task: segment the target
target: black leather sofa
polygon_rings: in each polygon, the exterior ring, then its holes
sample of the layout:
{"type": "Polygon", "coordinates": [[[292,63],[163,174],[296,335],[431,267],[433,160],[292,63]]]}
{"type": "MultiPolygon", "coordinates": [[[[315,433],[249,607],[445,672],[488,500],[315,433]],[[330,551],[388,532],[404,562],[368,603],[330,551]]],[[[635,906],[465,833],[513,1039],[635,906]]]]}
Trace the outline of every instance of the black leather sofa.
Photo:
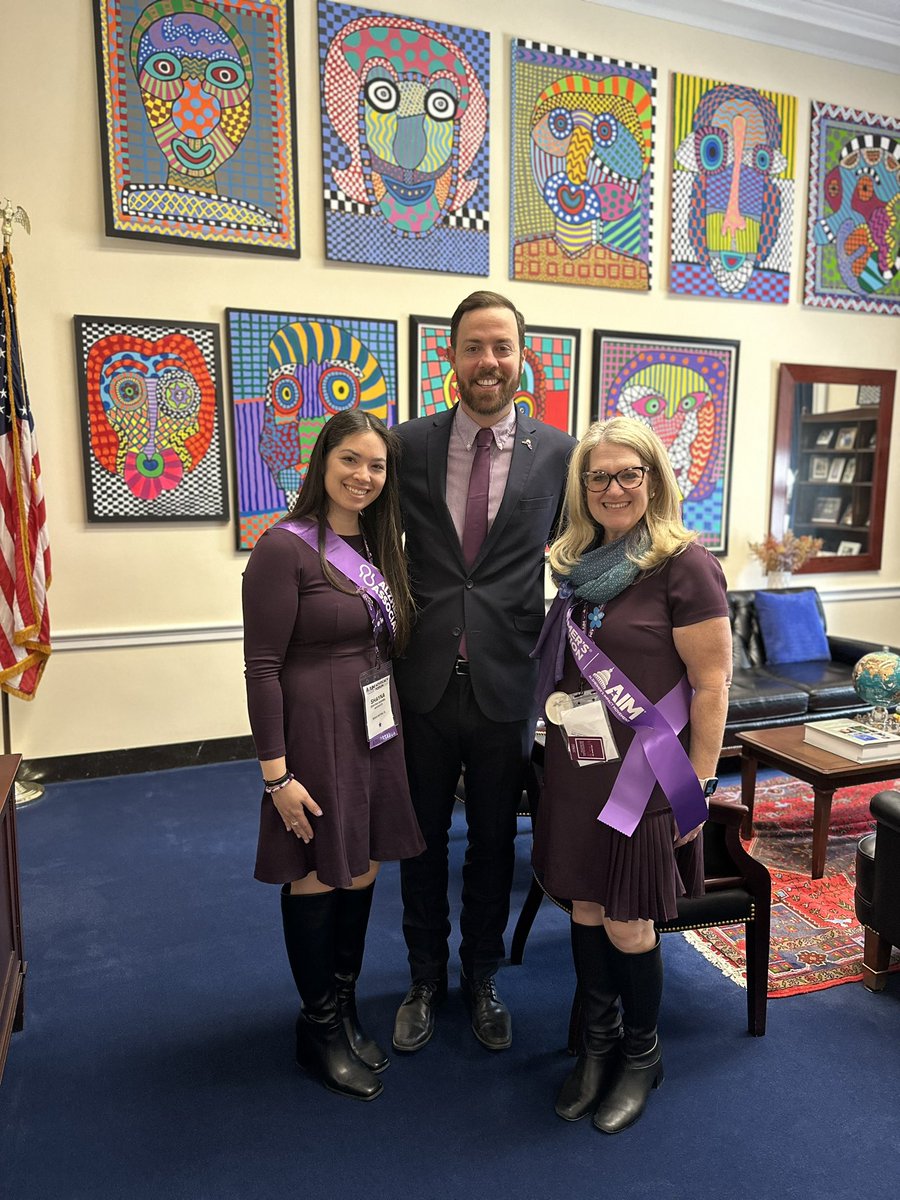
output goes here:
{"type": "MultiPolygon", "coordinates": [[[[883,644],[827,635],[831,660],[767,665],[765,648],[756,613],[755,590],[728,591],[729,610],[733,635],[734,670],[722,752],[723,757],[741,753],[736,734],[746,731],[856,715],[869,709],[858,697],[851,680],[852,667],[864,654],[884,648],[883,644]]],[[[780,589],[786,592],[813,591],[824,624],[825,612],[815,588],[780,589]]]]}
{"type": "Polygon", "coordinates": [[[882,791],[874,796],[870,803],[870,810],[876,822],[876,832],[863,837],[858,845],[856,857],[855,913],[865,932],[863,971],[863,983],[870,991],[881,991],[886,985],[892,946],[900,946],[900,791],[882,791]]]}

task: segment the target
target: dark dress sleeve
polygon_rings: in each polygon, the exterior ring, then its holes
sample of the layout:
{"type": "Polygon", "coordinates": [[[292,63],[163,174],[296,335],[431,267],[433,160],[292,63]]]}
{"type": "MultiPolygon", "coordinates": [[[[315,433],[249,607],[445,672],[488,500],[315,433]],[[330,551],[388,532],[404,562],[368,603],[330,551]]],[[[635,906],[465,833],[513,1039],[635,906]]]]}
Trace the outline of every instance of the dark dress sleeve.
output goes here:
{"type": "Polygon", "coordinates": [[[671,559],[668,580],[668,600],[673,628],[680,628],[723,616],[728,617],[727,585],[721,565],[705,548],[693,543],[686,550],[671,559]]]}
{"type": "Polygon", "coordinates": [[[243,579],[242,590],[245,676],[250,724],[258,758],[264,760],[279,758],[285,754],[284,717],[281,672],[297,619],[302,578],[302,564],[298,539],[288,533],[278,530],[265,532],[252,551],[243,579]]]}

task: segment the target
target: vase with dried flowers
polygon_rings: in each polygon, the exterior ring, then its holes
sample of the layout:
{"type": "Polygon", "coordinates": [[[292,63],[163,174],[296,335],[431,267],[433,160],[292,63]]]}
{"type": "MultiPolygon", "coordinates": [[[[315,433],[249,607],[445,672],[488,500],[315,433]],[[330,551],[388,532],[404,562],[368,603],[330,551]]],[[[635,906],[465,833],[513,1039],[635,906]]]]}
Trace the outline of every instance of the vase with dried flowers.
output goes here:
{"type": "Polygon", "coordinates": [[[762,564],[767,576],[767,587],[784,587],[789,585],[792,574],[805,564],[809,558],[814,557],[823,547],[823,539],[806,536],[797,537],[788,529],[780,539],[770,533],[760,543],[749,543],[749,547],[754,557],[762,564]]]}

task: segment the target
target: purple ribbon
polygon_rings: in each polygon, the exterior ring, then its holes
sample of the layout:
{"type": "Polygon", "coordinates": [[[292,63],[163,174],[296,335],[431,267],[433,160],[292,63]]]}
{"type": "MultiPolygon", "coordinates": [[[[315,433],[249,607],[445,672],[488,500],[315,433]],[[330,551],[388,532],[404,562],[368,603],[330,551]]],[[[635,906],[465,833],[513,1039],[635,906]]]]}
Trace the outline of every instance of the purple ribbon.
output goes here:
{"type": "MultiPolygon", "coordinates": [[[[371,610],[373,621],[373,632],[377,641],[381,619],[386,624],[391,644],[394,640],[396,629],[393,598],[387,582],[374,565],[359,554],[331,529],[326,527],[324,550],[326,560],[356,586],[360,593],[371,598],[379,608],[377,613],[371,610]]],[[[318,553],[318,529],[314,522],[305,519],[293,521],[282,521],[278,527],[285,529],[303,540],[318,553]]]]}
{"type": "Polygon", "coordinates": [[[678,830],[682,836],[707,820],[708,812],[703,792],[688,755],[677,736],[688,722],[692,690],[685,674],[656,706],[645,697],[607,655],[585,636],[572,619],[570,603],[565,619],[572,653],[583,677],[619,721],[635,729],[635,737],[622,761],[613,790],[597,820],[630,837],[644,813],[655,785],[658,781],[670,803],[678,830]]]}

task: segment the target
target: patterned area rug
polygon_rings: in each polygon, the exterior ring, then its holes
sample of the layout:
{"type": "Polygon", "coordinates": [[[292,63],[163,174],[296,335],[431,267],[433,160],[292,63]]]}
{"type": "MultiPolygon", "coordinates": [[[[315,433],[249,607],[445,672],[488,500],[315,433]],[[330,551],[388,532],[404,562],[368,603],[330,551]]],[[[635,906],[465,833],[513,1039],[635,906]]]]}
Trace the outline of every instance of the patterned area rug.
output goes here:
{"type": "MultiPolygon", "coordinates": [[[[863,932],[854,913],[855,855],[858,838],[875,827],[869,811],[869,798],[880,790],[900,787],[897,783],[870,784],[837,790],[833,802],[824,878],[810,880],[813,804],[812,789],[796,780],[778,777],[757,784],[754,812],[754,836],[747,849],[768,866],[772,877],[772,919],[768,993],[771,998],[808,992],[862,979],[863,932]]],[[[685,939],[734,982],[746,986],[743,924],[684,933],[685,939]]],[[[721,789],[722,796],[740,801],[740,786],[721,789]]],[[[891,970],[900,970],[900,952],[894,951],[891,970]]]]}

